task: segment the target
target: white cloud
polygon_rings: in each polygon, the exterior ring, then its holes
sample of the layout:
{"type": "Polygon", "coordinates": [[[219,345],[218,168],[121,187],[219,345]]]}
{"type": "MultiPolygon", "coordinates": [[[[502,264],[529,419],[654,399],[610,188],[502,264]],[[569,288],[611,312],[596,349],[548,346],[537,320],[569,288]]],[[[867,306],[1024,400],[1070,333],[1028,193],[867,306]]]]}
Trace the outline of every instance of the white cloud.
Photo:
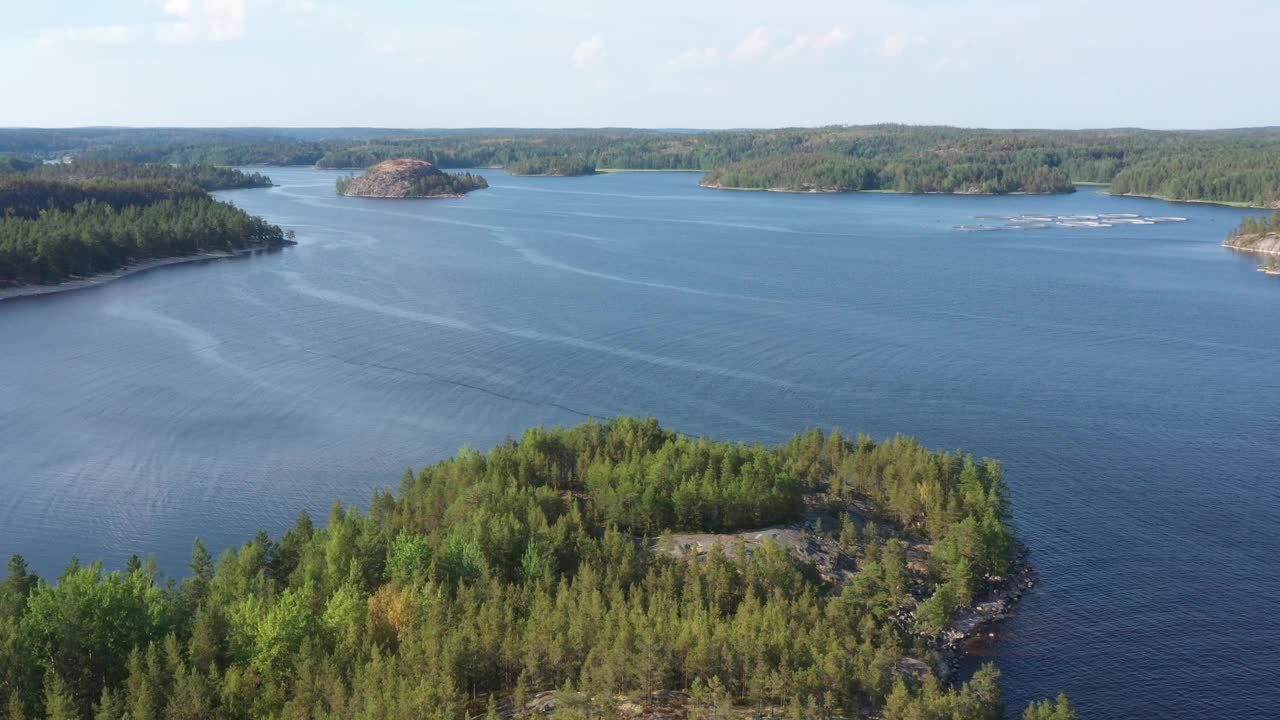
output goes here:
{"type": "Polygon", "coordinates": [[[769,31],[766,27],[758,27],[738,44],[729,54],[729,58],[736,62],[747,62],[757,60],[765,55],[770,48],[771,42],[769,31]]]}
{"type": "Polygon", "coordinates": [[[896,33],[884,37],[880,45],[880,55],[887,58],[898,57],[902,55],[906,47],[906,38],[900,34],[896,33]]]}
{"type": "Polygon", "coordinates": [[[835,25],[821,34],[800,34],[795,36],[792,41],[784,46],[775,48],[773,44],[774,33],[764,26],[758,27],[727,51],[712,46],[691,48],[668,60],[665,67],[677,69],[692,66],[716,64],[724,59],[737,63],[747,63],[767,59],[773,63],[819,59],[826,52],[847,43],[852,36],[844,25],[835,25]]]}
{"type": "Polygon", "coordinates": [[[841,45],[845,43],[849,40],[850,35],[843,25],[836,25],[823,35],[814,40],[813,47],[820,50],[841,45]]]}
{"type": "Polygon", "coordinates": [[[105,25],[103,26],[93,26],[66,28],[45,31],[38,34],[31,43],[31,47],[38,50],[54,49],[67,46],[119,46],[128,44],[136,35],[135,28],[125,25],[105,25]]]}
{"type": "Polygon", "coordinates": [[[679,68],[698,65],[715,63],[720,57],[720,53],[718,49],[714,47],[706,47],[704,48],[691,48],[673,58],[667,62],[667,66],[671,68],[679,68]]]}
{"type": "Polygon", "coordinates": [[[879,46],[878,52],[882,58],[889,59],[899,58],[904,55],[909,48],[913,46],[926,44],[927,38],[919,35],[909,36],[903,33],[891,33],[883,38],[879,46]]]}
{"type": "Polygon", "coordinates": [[[163,13],[175,20],[163,25],[157,36],[163,41],[182,44],[202,42],[221,42],[238,39],[243,36],[246,30],[248,15],[248,0],[166,0],[163,6],[163,13]]]}
{"type": "Polygon", "coordinates": [[[581,69],[585,69],[590,67],[596,63],[600,56],[603,48],[603,43],[602,38],[598,33],[589,38],[578,43],[573,52],[572,57],[574,66],[581,69]]]}
{"type": "Polygon", "coordinates": [[[840,46],[848,42],[850,35],[843,25],[835,25],[827,32],[815,37],[807,34],[797,35],[792,42],[775,53],[771,59],[775,62],[786,61],[801,56],[816,56],[829,49],[840,46]]]}

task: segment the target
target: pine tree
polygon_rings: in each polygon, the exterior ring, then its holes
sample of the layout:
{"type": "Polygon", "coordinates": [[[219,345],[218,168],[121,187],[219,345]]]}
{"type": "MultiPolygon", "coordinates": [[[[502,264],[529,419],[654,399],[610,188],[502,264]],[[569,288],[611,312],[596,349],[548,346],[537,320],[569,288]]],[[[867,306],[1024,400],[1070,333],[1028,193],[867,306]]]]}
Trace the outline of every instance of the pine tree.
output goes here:
{"type": "Polygon", "coordinates": [[[38,582],[38,577],[30,572],[26,561],[20,554],[13,554],[8,561],[7,570],[7,576],[3,584],[3,589],[13,593],[25,599],[38,582]]]}
{"type": "Polygon", "coordinates": [[[198,538],[194,541],[191,560],[188,566],[192,575],[186,580],[185,589],[188,599],[192,607],[198,606],[207,594],[215,573],[214,563],[204,542],[198,538]]]}
{"type": "Polygon", "coordinates": [[[108,688],[104,688],[99,701],[94,708],[94,720],[120,720],[126,716],[126,705],[125,700],[120,693],[108,688]]]}
{"type": "Polygon", "coordinates": [[[16,692],[11,692],[6,704],[6,720],[27,720],[27,716],[26,709],[21,700],[16,692]]]}
{"type": "Polygon", "coordinates": [[[529,694],[527,676],[527,672],[521,671],[512,695],[513,709],[513,720],[525,720],[527,713],[526,708],[529,701],[529,694]]]}
{"type": "Polygon", "coordinates": [[[46,720],[79,720],[79,712],[67,686],[57,673],[50,671],[45,674],[44,681],[44,693],[45,715],[46,720]]]}

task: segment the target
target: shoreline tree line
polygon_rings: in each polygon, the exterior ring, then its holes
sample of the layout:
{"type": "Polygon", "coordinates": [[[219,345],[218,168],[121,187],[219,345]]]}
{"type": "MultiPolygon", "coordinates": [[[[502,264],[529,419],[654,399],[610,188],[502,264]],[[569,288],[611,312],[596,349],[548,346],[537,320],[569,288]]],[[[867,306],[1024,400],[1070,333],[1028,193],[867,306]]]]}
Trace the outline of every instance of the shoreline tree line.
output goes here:
{"type": "Polygon", "coordinates": [[[580,171],[588,166],[625,169],[700,170],[734,180],[718,184],[762,188],[882,189],[903,192],[1063,192],[1080,182],[1112,184],[1111,192],[1190,200],[1242,203],[1266,208],[1280,202],[1280,128],[1201,131],[1107,130],[998,130],[888,124],[884,125],[720,131],[660,131],[625,129],[544,130],[500,129],[447,130],[154,129],[0,130],[0,153],[9,153],[10,162],[30,162],[57,153],[73,153],[77,159],[108,158],[147,163],[215,165],[312,165],[322,168],[360,169],[397,156],[425,159],[442,168],[520,167],[569,162],[580,171]]]}

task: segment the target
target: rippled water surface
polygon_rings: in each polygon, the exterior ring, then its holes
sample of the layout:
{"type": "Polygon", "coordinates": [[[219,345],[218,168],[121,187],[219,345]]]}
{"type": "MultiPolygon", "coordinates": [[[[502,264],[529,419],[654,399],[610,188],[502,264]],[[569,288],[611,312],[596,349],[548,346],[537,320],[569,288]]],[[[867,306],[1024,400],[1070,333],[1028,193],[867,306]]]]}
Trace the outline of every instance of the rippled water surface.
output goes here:
{"type": "Polygon", "coordinates": [[[636,173],[567,179],[514,178],[485,170],[494,187],[457,201],[391,201],[335,197],[332,172],[272,168],[278,188],[223,193],[243,208],[298,231],[298,247],[249,259],[162,269],[91,290],[0,304],[0,553],[22,552],[44,574],[56,574],[72,553],[118,565],[131,553],[156,552],[167,570],[180,573],[195,535],[224,548],[262,528],[279,533],[303,507],[321,518],[334,498],[362,503],[376,486],[395,485],[404,468],[440,460],[466,444],[484,448],[535,423],[576,423],[588,415],[649,414],[690,433],[773,442],[811,425],[920,436],[933,446],[961,447],[1005,461],[1020,533],[1032,548],[1043,582],[985,649],[1002,667],[1010,707],[1065,689],[1091,718],[1266,718],[1280,705],[1280,312],[1280,279],[1254,272],[1255,262],[1218,246],[1243,211],[1081,193],[1051,197],[832,196],[717,192],[697,188],[697,175],[636,173]],[[980,216],[1103,213],[1183,216],[1187,222],[986,232],[956,231],[980,216]]]}

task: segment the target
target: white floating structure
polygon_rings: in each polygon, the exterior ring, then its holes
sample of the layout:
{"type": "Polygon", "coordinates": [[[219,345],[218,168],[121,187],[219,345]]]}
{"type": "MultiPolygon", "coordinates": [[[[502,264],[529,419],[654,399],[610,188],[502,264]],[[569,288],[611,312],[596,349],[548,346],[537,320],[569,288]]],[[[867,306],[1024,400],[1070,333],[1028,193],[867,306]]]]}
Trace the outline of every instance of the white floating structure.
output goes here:
{"type": "Polygon", "coordinates": [[[1109,228],[1118,225],[1153,225],[1165,222],[1185,222],[1189,218],[1174,216],[1141,216],[1135,213],[1101,213],[1097,214],[1062,214],[980,215],[974,217],[979,220],[1004,220],[1004,225],[986,224],[970,224],[953,226],[954,229],[965,231],[1010,231],[1047,228],[1052,227],[1077,228],[1109,228]]]}

